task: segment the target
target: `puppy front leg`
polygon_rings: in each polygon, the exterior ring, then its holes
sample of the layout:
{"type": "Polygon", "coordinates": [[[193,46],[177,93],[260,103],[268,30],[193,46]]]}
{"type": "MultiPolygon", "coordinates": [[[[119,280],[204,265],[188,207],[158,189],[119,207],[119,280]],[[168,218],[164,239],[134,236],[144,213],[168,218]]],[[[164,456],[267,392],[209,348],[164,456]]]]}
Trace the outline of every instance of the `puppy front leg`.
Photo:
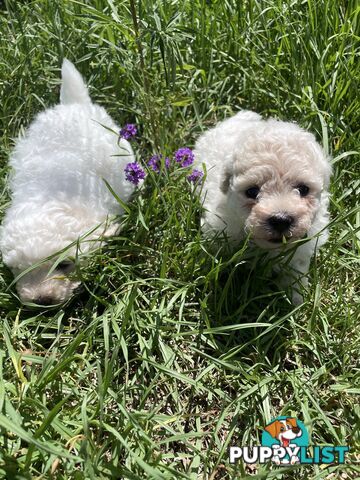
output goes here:
{"type": "Polygon", "coordinates": [[[307,276],[309,269],[311,257],[309,254],[308,248],[299,247],[295,253],[288,266],[288,270],[280,279],[280,286],[285,289],[291,287],[291,297],[293,305],[297,306],[303,304],[303,297],[300,291],[302,287],[307,288],[308,284],[308,276],[307,276]]]}

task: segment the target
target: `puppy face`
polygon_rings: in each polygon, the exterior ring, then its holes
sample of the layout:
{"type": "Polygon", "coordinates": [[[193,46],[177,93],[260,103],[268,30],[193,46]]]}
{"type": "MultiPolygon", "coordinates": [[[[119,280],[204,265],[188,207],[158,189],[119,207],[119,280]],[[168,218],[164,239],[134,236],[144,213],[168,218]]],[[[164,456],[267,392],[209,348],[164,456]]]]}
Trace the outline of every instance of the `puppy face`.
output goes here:
{"type": "Polygon", "coordinates": [[[23,204],[19,206],[10,207],[8,216],[5,220],[0,232],[0,246],[2,251],[4,262],[18,279],[16,285],[17,291],[22,302],[44,305],[53,305],[61,303],[69,299],[82,282],[75,278],[75,264],[69,260],[59,262],[58,257],[76,258],[79,265],[83,264],[83,255],[95,249],[108,237],[114,235],[118,228],[118,224],[103,219],[105,215],[100,211],[97,217],[92,209],[74,203],[51,200],[40,206],[23,204]]]}
{"type": "Polygon", "coordinates": [[[75,269],[75,265],[70,259],[57,264],[55,269],[49,261],[45,263],[20,277],[16,285],[17,291],[22,302],[34,303],[45,306],[58,304],[64,302],[70,298],[79,286],[81,282],[75,279],[73,273],[75,269]]]}
{"type": "Polygon", "coordinates": [[[297,424],[296,419],[291,417],[289,417],[284,420],[276,420],[266,427],[265,429],[272,437],[277,439],[281,441],[286,440],[291,440],[296,438],[302,435],[302,431],[297,424]]]}
{"type": "Polygon", "coordinates": [[[290,131],[282,131],[276,124],[276,132],[270,127],[247,139],[235,150],[230,174],[225,172],[223,186],[232,197],[239,209],[239,222],[243,222],[245,233],[250,233],[254,242],[262,248],[271,249],[279,247],[284,243],[290,243],[305,237],[309,231],[320,205],[321,193],[328,183],[330,174],[330,168],[324,154],[312,135],[297,127],[290,131]]]}

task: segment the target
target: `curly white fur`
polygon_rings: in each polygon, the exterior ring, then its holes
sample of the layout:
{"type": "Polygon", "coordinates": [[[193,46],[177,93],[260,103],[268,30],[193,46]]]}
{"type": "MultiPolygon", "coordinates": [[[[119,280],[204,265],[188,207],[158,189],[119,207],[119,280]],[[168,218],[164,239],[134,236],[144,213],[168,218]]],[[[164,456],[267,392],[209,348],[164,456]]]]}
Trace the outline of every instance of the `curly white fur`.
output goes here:
{"type": "MultiPolygon", "coordinates": [[[[109,190],[104,181],[108,182],[119,197],[124,201],[128,200],[134,187],[125,180],[124,170],[125,164],[134,160],[133,152],[129,143],[125,140],[118,141],[116,133],[119,129],[103,108],[91,102],[87,89],[81,76],[72,63],[65,59],[62,66],[61,103],[37,115],[24,136],[18,140],[10,159],[12,170],[11,180],[12,202],[6,213],[0,235],[0,246],[4,262],[16,275],[20,275],[17,287],[21,300],[43,304],[59,303],[69,298],[79,282],[68,277],[67,273],[72,269],[71,264],[62,264],[49,273],[56,259],[49,260],[21,276],[22,272],[78,241],[81,236],[87,237],[80,243],[80,252],[87,252],[103,237],[107,237],[116,231],[116,225],[108,221],[109,217],[120,214],[124,211],[109,190]]],[[[74,257],[79,246],[74,244],[67,252],[68,257],[74,257]]]]}
{"type": "MultiPolygon", "coordinates": [[[[329,220],[328,211],[328,187],[331,174],[331,167],[328,159],[312,134],[302,129],[298,125],[272,119],[264,120],[258,114],[248,111],[241,111],[233,117],[220,123],[214,128],[203,134],[198,140],[195,147],[195,157],[198,164],[205,163],[207,170],[206,182],[202,191],[205,211],[202,226],[205,233],[210,236],[219,231],[224,231],[232,242],[236,243],[250,234],[253,243],[275,255],[282,249],[307,236],[312,238],[297,248],[290,263],[304,284],[311,257],[317,248],[326,242],[328,235],[326,228],[329,220]]],[[[296,304],[300,301],[300,297],[294,290],[293,299],[296,304]]],[[[283,283],[290,283],[287,278],[283,283]]]]}

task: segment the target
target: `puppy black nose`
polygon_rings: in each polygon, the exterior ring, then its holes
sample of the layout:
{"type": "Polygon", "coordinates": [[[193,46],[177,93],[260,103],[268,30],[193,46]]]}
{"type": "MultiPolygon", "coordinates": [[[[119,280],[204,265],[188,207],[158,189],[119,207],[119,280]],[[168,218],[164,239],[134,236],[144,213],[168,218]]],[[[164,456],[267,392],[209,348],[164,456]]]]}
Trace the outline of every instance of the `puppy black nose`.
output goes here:
{"type": "Polygon", "coordinates": [[[35,303],[39,305],[44,306],[52,305],[54,304],[54,300],[50,296],[46,296],[40,296],[35,299],[34,302],[35,303]]]}
{"type": "Polygon", "coordinates": [[[267,221],[273,231],[274,231],[281,234],[284,233],[289,230],[289,229],[294,222],[294,217],[291,216],[286,213],[278,213],[274,215],[270,217],[269,217],[267,221]]]}

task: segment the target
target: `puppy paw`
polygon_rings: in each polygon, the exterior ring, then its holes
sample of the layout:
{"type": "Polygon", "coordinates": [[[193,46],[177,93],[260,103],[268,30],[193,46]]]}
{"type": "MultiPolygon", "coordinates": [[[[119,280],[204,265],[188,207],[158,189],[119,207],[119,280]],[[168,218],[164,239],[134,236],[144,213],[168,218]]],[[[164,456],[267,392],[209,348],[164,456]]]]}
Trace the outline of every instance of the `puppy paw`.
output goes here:
{"type": "Polygon", "coordinates": [[[292,303],[294,306],[298,306],[303,304],[304,302],[303,296],[297,291],[294,289],[293,289],[291,297],[292,303]]]}

